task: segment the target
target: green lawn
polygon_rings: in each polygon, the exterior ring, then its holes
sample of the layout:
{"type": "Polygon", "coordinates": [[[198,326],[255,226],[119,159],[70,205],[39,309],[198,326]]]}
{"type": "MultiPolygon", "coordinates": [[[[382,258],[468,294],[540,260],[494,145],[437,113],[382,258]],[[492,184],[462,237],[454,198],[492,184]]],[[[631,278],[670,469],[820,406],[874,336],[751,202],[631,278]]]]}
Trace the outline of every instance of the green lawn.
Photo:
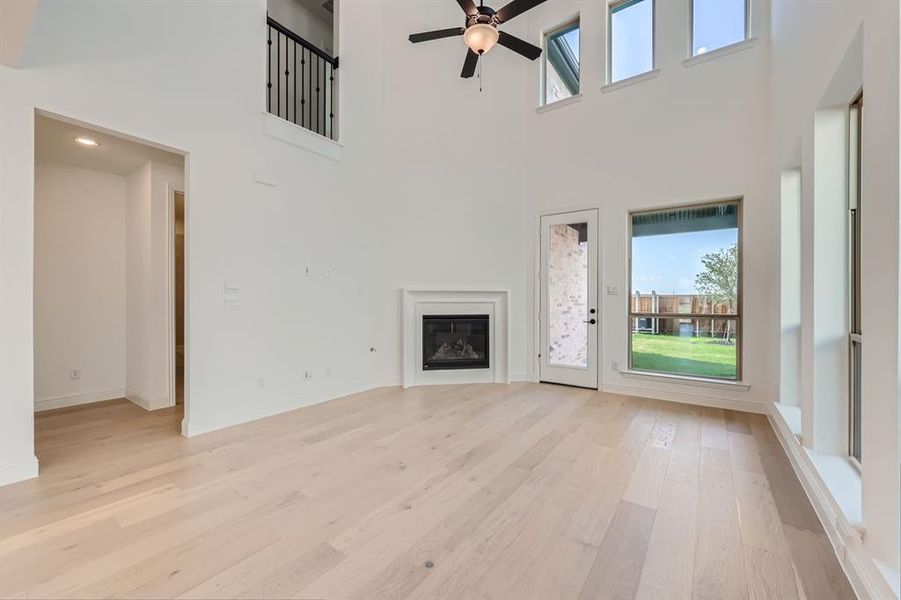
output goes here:
{"type": "Polygon", "coordinates": [[[641,333],[632,333],[632,368],[637,370],[658,371],[679,374],[723,378],[736,378],[736,346],[734,342],[727,344],[721,339],[698,337],[686,337],[670,335],[656,335],[641,333]]]}

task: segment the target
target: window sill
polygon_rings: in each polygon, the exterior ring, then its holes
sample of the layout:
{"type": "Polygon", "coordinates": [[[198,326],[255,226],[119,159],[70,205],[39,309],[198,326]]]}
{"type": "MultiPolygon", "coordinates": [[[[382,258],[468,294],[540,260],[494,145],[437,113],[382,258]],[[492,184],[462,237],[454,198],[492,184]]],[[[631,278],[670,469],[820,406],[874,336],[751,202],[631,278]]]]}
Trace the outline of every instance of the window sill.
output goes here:
{"type": "Polygon", "coordinates": [[[694,386],[722,389],[726,389],[745,392],[750,389],[751,385],[740,381],[713,380],[708,378],[640,371],[630,370],[620,370],[617,372],[626,377],[654,381],[668,382],[694,386]]]}
{"type": "Polygon", "coordinates": [[[796,439],[800,442],[802,441],[801,436],[801,411],[800,407],[778,402],[775,405],[789,429],[796,439]]]}
{"type": "Polygon", "coordinates": [[[636,75],[611,83],[609,83],[601,87],[601,93],[607,93],[655,78],[659,73],[659,69],[652,69],[652,70],[636,75]]]}
{"type": "Polygon", "coordinates": [[[536,113],[542,113],[573,104],[581,100],[582,94],[581,93],[556,101],[552,103],[543,105],[536,108],[536,113]]]}
{"type": "Polygon", "coordinates": [[[262,127],[264,134],[289,144],[340,162],[342,157],[343,145],[338,142],[326,137],[267,112],[262,112],[262,127]]]}
{"type": "Polygon", "coordinates": [[[742,41],[738,42],[701,54],[696,55],[683,60],[683,66],[690,67],[724,56],[736,53],[755,46],[758,38],[749,38],[742,41]]]}
{"type": "Polygon", "coordinates": [[[862,523],[862,487],[860,473],[852,464],[848,457],[817,452],[808,448],[804,448],[811,462],[845,518],[858,535],[862,535],[864,529],[862,523]]]}
{"type": "MultiPolygon", "coordinates": [[[[836,528],[836,532],[846,540],[853,538],[862,539],[865,532],[862,522],[862,486],[860,473],[847,456],[822,453],[804,447],[792,430],[796,428],[786,419],[786,414],[792,416],[793,408],[800,416],[800,408],[789,406],[787,410],[777,402],[771,414],[771,422],[775,430],[799,475],[812,486],[813,491],[807,490],[812,499],[817,498],[816,504],[820,504],[833,513],[827,520],[836,528]]],[[[808,489],[808,484],[804,482],[804,488],[808,489]]]]}

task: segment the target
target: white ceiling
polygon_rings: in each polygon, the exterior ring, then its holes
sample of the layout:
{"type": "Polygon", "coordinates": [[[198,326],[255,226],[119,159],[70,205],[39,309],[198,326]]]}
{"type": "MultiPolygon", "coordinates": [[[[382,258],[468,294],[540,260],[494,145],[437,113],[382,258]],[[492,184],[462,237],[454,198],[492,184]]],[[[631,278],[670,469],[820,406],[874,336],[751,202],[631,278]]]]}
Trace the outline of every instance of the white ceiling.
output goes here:
{"type": "Polygon", "coordinates": [[[122,176],[126,175],[150,160],[179,167],[183,167],[183,156],[87,128],[40,116],[35,118],[35,160],[60,163],[109,173],[122,176]],[[78,136],[88,137],[100,143],[98,147],[86,147],[73,141],[78,136]]]}

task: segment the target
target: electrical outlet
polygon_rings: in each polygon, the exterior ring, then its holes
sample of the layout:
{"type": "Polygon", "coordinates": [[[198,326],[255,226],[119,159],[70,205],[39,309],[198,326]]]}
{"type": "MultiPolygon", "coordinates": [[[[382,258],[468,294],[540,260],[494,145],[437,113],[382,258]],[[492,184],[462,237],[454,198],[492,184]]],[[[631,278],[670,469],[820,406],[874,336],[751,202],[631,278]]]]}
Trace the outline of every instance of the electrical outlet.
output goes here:
{"type": "Polygon", "coordinates": [[[329,365],[325,370],[325,374],[326,376],[330,376],[332,373],[332,369],[329,365]]]}
{"type": "Polygon", "coordinates": [[[70,372],[70,379],[73,380],[80,380],[81,376],[81,374],[80,369],[71,369],[70,372]]]}
{"type": "Polygon", "coordinates": [[[613,371],[618,371],[619,369],[617,360],[612,360],[611,363],[611,367],[613,371]]]}
{"type": "Polygon", "coordinates": [[[308,370],[303,371],[304,376],[304,380],[309,381],[313,379],[313,375],[312,371],[308,370]]]}
{"type": "Polygon", "coordinates": [[[256,384],[256,388],[259,390],[263,390],[265,387],[265,382],[263,378],[258,378],[256,384]]]}

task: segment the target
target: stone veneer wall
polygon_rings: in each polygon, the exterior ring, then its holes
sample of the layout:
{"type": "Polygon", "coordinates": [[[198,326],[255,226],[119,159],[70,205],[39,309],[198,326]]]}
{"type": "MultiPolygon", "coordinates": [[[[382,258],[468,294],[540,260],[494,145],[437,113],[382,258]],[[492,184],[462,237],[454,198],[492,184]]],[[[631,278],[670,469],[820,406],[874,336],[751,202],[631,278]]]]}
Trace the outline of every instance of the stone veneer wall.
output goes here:
{"type": "Polygon", "coordinates": [[[588,317],[587,295],[588,291],[588,242],[579,243],[579,230],[564,224],[551,226],[548,254],[548,274],[549,364],[587,367],[587,353],[588,327],[584,322],[588,317]]]}

